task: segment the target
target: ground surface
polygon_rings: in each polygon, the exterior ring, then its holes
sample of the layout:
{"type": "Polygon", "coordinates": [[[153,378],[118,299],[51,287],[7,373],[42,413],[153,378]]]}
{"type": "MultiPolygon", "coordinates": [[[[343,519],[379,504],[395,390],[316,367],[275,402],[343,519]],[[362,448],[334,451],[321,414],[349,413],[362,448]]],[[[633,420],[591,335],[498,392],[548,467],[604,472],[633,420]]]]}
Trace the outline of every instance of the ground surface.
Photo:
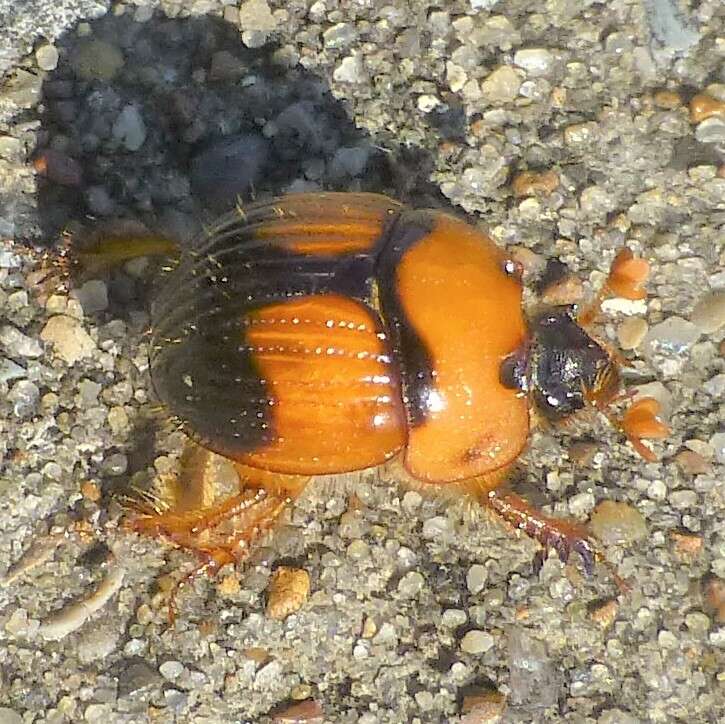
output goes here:
{"type": "Polygon", "coordinates": [[[332,722],[717,722],[724,717],[725,578],[723,370],[725,12],[719,0],[546,0],[452,0],[276,0],[107,3],[81,0],[0,1],[0,238],[0,575],[0,722],[263,722],[296,701],[313,700],[332,722]],[[164,591],[191,561],[184,553],[115,530],[121,492],[170,468],[182,440],[155,417],[146,364],[146,278],[141,263],[96,278],[68,293],[43,272],[42,249],[57,250],[62,232],[78,238],[122,218],[186,239],[235,198],[317,188],[381,190],[418,204],[461,207],[531,266],[557,256],[579,273],[589,291],[623,242],[652,261],[654,273],[646,306],[615,303],[603,333],[630,346],[635,378],[664,403],[673,434],[656,448],[661,462],[645,463],[598,420],[589,429],[536,434],[522,463],[522,490],[557,512],[586,521],[600,500],[624,502],[623,523],[604,513],[594,524],[633,591],[621,597],[604,570],[588,580],[551,557],[538,575],[531,572],[535,546],[474,511],[402,491],[389,476],[312,489],[244,570],[184,593],[176,627],[167,625],[164,591]],[[297,612],[280,622],[264,614],[270,575],[281,563],[308,571],[312,594],[297,612]],[[70,610],[80,628],[51,626],[51,613],[92,592],[104,579],[109,598],[99,611],[70,610]],[[98,541],[57,533],[78,520],[98,529],[98,541]],[[517,173],[551,171],[536,193],[517,173]],[[689,111],[690,99],[707,88],[711,100],[689,111]],[[35,568],[25,551],[40,540],[35,568]],[[25,554],[24,573],[9,568],[25,554]],[[633,313],[647,321],[622,323],[633,313]]]}

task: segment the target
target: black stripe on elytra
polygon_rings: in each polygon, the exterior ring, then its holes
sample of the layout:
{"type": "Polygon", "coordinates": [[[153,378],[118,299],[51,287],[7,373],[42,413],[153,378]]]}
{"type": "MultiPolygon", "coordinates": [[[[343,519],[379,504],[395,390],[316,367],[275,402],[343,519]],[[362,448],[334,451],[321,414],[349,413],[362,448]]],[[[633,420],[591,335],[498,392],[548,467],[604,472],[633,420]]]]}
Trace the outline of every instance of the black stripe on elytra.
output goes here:
{"type": "Polygon", "coordinates": [[[369,305],[372,316],[378,316],[370,303],[377,242],[369,252],[338,256],[301,254],[270,244],[245,244],[254,238],[241,227],[237,239],[226,237],[223,244],[225,251],[238,240],[238,253],[227,253],[215,258],[212,244],[203,258],[187,257],[182,259],[180,266],[166,277],[158,295],[159,304],[153,312],[151,371],[155,390],[191,436],[217,452],[229,454],[250,452],[275,440],[271,404],[273,397],[255,362],[254,353],[244,344],[247,329],[245,319],[251,311],[270,305],[321,294],[340,294],[369,305]]]}
{"type": "Polygon", "coordinates": [[[434,363],[431,354],[405,314],[398,290],[396,275],[398,266],[403,256],[422,239],[433,231],[435,224],[434,212],[422,210],[407,210],[398,215],[388,231],[385,242],[377,261],[376,274],[379,284],[379,293],[384,323],[400,366],[404,399],[409,424],[414,427],[419,426],[428,419],[430,394],[435,390],[434,363]]]}

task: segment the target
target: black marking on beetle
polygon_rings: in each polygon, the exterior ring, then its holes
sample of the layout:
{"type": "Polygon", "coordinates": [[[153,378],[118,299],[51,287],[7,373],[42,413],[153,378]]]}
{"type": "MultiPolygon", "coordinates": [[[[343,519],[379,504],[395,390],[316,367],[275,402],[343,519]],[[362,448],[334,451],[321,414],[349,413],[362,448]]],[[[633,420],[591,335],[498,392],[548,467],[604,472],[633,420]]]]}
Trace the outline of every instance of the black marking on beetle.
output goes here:
{"type": "Polygon", "coordinates": [[[276,216],[273,207],[263,207],[244,219],[236,211],[220,220],[183,255],[178,266],[165,276],[152,310],[153,328],[150,361],[153,385],[157,393],[193,438],[215,451],[230,456],[251,452],[276,440],[272,414],[275,397],[269,381],[263,379],[255,360],[255,350],[246,342],[250,314],[258,309],[315,295],[338,294],[366,304],[380,331],[385,330],[371,299],[376,256],[386,238],[383,229],[368,251],[342,255],[301,254],[281,246],[276,238],[256,238],[254,230],[276,216]]]}
{"type": "Polygon", "coordinates": [[[384,321],[400,364],[405,407],[410,425],[414,427],[422,425],[428,418],[430,394],[436,389],[434,363],[431,354],[406,315],[398,292],[396,275],[398,266],[403,256],[420,241],[434,231],[435,223],[434,212],[422,210],[400,212],[391,225],[377,262],[376,273],[379,282],[380,298],[384,321]]]}

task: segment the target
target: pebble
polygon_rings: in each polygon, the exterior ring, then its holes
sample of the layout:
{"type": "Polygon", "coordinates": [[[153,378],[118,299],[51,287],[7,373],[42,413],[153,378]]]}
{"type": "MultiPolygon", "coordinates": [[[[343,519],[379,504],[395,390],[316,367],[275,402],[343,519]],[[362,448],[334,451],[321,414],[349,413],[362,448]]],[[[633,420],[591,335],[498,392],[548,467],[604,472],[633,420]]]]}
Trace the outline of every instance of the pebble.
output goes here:
{"type": "Polygon", "coordinates": [[[0,707],[0,724],[23,724],[23,720],[22,716],[12,709],[5,707],[0,707]]]}
{"type": "Polygon", "coordinates": [[[192,158],[191,165],[191,185],[198,194],[218,205],[233,201],[239,196],[246,196],[257,183],[269,163],[270,157],[270,142],[260,135],[246,133],[226,137],[215,141],[192,158]]]}
{"type": "Polygon", "coordinates": [[[388,622],[384,622],[377,633],[373,636],[372,643],[375,645],[396,645],[398,638],[397,633],[394,626],[388,622]]]}
{"type": "Polygon", "coordinates": [[[679,490],[670,492],[669,501],[674,508],[678,510],[682,510],[695,507],[698,501],[698,496],[696,492],[691,490],[679,490]]]}
{"type": "Polygon", "coordinates": [[[307,570],[283,566],[279,566],[273,573],[270,579],[267,594],[267,603],[265,612],[268,618],[280,621],[301,608],[309,597],[311,585],[309,574],[307,570]]]}
{"type": "Polygon", "coordinates": [[[104,459],[102,466],[104,472],[111,476],[119,476],[124,474],[128,468],[128,460],[125,454],[119,453],[113,453],[104,459]]]}
{"type": "Polygon", "coordinates": [[[125,147],[129,152],[134,152],[140,149],[146,139],[146,127],[140,111],[136,105],[132,104],[128,104],[123,108],[113,124],[112,131],[113,137],[125,147]]]}
{"type": "Polygon", "coordinates": [[[52,181],[61,185],[70,186],[77,186],[81,184],[83,176],[82,167],[77,161],[68,155],[54,149],[45,149],[33,159],[33,167],[38,174],[47,178],[52,181]]]}
{"type": "Polygon", "coordinates": [[[592,142],[598,134],[598,129],[596,124],[591,121],[586,123],[580,123],[567,126],[564,131],[564,139],[566,144],[570,146],[580,146],[592,142]]]}
{"type": "Polygon", "coordinates": [[[468,619],[466,612],[460,609],[446,609],[443,613],[441,619],[441,625],[447,628],[453,629],[465,624],[468,619]]]}
{"type": "Polygon", "coordinates": [[[365,79],[365,74],[362,57],[361,55],[352,55],[344,58],[335,69],[333,73],[333,79],[338,82],[355,83],[362,83],[365,79]]]}
{"type": "Polygon", "coordinates": [[[703,596],[704,609],[714,615],[716,621],[721,624],[725,624],[725,580],[716,576],[710,576],[704,581],[702,590],[703,596]]]}
{"type": "Polygon", "coordinates": [[[542,171],[544,172],[526,171],[522,172],[516,175],[512,183],[512,189],[515,197],[519,198],[529,196],[547,196],[557,189],[560,181],[558,173],[554,170],[542,171]]]}
{"type": "Polygon", "coordinates": [[[93,80],[108,81],[112,80],[124,65],[124,58],[120,49],[115,45],[103,40],[94,39],[81,42],[71,61],[71,65],[78,76],[83,79],[89,81],[93,80]]]}
{"type": "Polygon", "coordinates": [[[672,110],[682,105],[682,100],[680,96],[677,92],[668,90],[660,90],[655,93],[653,98],[655,105],[659,108],[667,110],[672,110]]]}
{"type": "Polygon", "coordinates": [[[429,113],[442,104],[439,98],[433,95],[427,94],[420,95],[417,100],[417,106],[420,111],[424,113],[429,113]]]}
{"type": "Polygon", "coordinates": [[[278,711],[273,715],[272,720],[273,724],[322,724],[324,717],[324,712],[320,703],[312,698],[307,700],[294,703],[278,711]]]}
{"type": "Polygon", "coordinates": [[[452,521],[445,516],[437,516],[424,521],[422,529],[422,534],[423,538],[440,542],[450,541],[454,534],[454,527],[452,521]]]}
{"type": "Polygon", "coordinates": [[[725,432],[717,432],[709,439],[709,445],[713,448],[715,457],[718,462],[725,464],[725,432]]]}
{"type": "Polygon", "coordinates": [[[514,56],[514,64],[519,67],[524,69],[529,77],[540,77],[548,75],[551,70],[554,61],[554,57],[550,51],[544,48],[533,48],[518,50],[514,56]]]}
{"type": "Polygon", "coordinates": [[[485,587],[488,577],[488,569],[484,566],[480,564],[473,564],[469,569],[466,575],[466,582],[469,592],[474,595],[480,593],[485,587]]]}
{"type": "Polygon", "coordinates": [[[702,537],[698,535],[683,533],[676,531],[672,531],[671,536],[674,546],[674,551],[680,559],[690,561],[696,559],[701,553],[704,545],[702,537]]]}
{"type": "Polygon", "coordinates": [[[649,329],[648,323],[642,317],[630,317],[622,321],[617,330],[617,339],[622,350],[632,350],[637,348],[643,341],[649,329]]]}
{"type": "Polygon", "coordinates": [[[725,323],[725,290],[718,290],[710,293],[700,299],[696,304],[690,317],[691,322],[704,334],[711,334],[719,330],[725,323]]]}
{"type": "Polygon", "coordinates": [[[173,681],[181,676],[185,670],[182,662],[170,660],[171,661],[166,661],[159,666],[159,673],[168,681],[173,681]]]}
{"type": "Polygon", "coordinates": [[[5,358],[0,358],[0,383],[7,382],[17,379],[23,378],[27,376],[27,371],[21,366],[9,359],[5,358]]]}
{"type": "Polygon", "coordinates": [[[341,147],[336,151],[330,164],[329,172],[332,177],[337,179],[348,178],[355,178],[363,175],[367,166],[370,156],[370,149],[365,147],[354,146],[352,147],[341,147]]]}
{"type": "Polygon", "coordinates": [[[106,309],[108,305],[108,293],[106,283],[101,280],[88,280],[81,286],[73,290],[71,296],[79,301],[83,309],[84,314],[92,314],[106,309]]]}
{"type": "Polygon", "coordinates": [[[515,69],[510,66],[501,66],[488,75],[485,80],[481,83],[481,92],[486,101],[494,105],[511,102],[517,97],[522,81],[515,69]]]}
{"type": "Polygon", "coordinates": [[[593,510],[595,503],[595,496],[590,492],[582,492],[569,498],[568,504],[571,515],[577,517],[581,517],[593,510]]]}
{"type": "Polygon", "coordinates": [[[0,329],[0,345],[3,346],[6,353],[13,357],[38,358],[42,353],[42,347],[38,341],[24,334],[14,327],[10,325],[3,325],[0,329]]]}
{"type": "Polygon", "coordinates": [[[642,344],[644,353],[647,357],[656,354],[661,354],[667,357],[672,356],[682,356],[696,343],[701,334],[698,328],[692,323],[678,316],[671,316],[662,322],[651,327],[645,337],[642,344]]]}
{"type": "Polygon", "coordinates": [[[421,573],[416,571],[412,571],[403,575],[398,584],[398,591],[404,598],[415,598],[424,586],[425,580],[421,573]]]}
{"type": "Polygon", "coordinates": [[[461,650],[470,654],[476,654],[485,653],[493,647],[495,642],[493,637],[489,633],[478,630],[471,630],[465,634],[461,642],[461,650]]]}
{"type": "Polygon", "coordinates": [[[725,373],[721,373],[716,375],[704,383],[703,388],[706,393],[713,397],[721,399],[725,398],[725,373]]]}
{"type": "Polygon", "coordinates": [[[357,32],[354,26],[348,23],[338,23],[323,32],[323,42],[326,48],[331,49],[337,49],[344,48],[354,43],[357,38],[357,32]]]}
{"type": "Polygon", "coordinates": [[[402,501],[402,506],[405,511],[410,514],[415,513],[419,508],[422,503],[423,497],[416,491],[407,491],[404,495],[402,501]]]}
{"type": "Polygon", "coordinates": [[[590,520],[590,528],[597,539],[604,545],[630,544],[647,537],[647,526],[644,518],[638,510],[627,503],[614,501],[603,501],[595,508],[590,520]]]}
{"type": "Polygon", "coordinates": [[[57,66],[59,58],[59,54],[57,48],[51,44],[44,44],[37,48],[35,55],[38,66],[41,70],[49,71],[54,70],[57,66]]]}
{"type": "Polygon", "coordinates": [[[447,61],[446,66],[446,79],[452,92],[457,92],[463,89],[468,79],[465,69],[459,65],[451,61],[447,61]]]}
{"type": "Polygon", "coordinates": [[[691,450],[682,450],[675,457],[675,461],[682,472],[687,475],[698,475],[708,473],[711,469],[710,463],[699,454],[691,450]]]}
{"type": "Polygon", "coordinates": [[[692,98],[689,105],[690,115],[690,120],[697,124],[714,116],[720,116],[725,117],[725,101],[716,98],[707,94],[699,93],[692,98]]]}
{"type": "Polygon", "coordinates": [[[713,116],[699,123],[695,130],[695,138],[702,143],[721,143],[725,142],[725,119],[713,116]]]}
{"type": "Polygon", "coordinates": [[[52,345],[56,354],[69,365],[73,365],[81,359],[92,355],[96,348],[95,342],[75,319],[62,315],[57,315],[49,319],[40,334],[40,338],[45,342],[52,345]]]}
{"type": "Polygon", "coordinates": [[[261,33],[268,33],[274,30],[277,26],[277,22],[266,0],[245,0],[239,7],[239,26],[244,31],[255,31],[261,33]]]}

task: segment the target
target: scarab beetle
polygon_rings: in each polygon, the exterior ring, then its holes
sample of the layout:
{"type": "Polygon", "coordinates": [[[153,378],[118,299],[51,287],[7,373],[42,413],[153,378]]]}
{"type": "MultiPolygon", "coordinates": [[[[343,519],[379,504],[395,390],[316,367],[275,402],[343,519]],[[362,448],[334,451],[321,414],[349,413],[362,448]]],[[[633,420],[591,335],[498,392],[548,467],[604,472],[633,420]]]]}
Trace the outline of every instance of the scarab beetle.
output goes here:
{"type": "MultiPolygon", "coordinates": [[[[245,556],[252,541],[304,487],[309,478],[366,469],[397,459],[403,478],[434,489],[444,486],[473,497],[566,558],[572,548],[579,551],[588,570],[597,554],[585,529],[576,523],[543,517],[501,486],[527,441],[532,413],[555,422],[590,404],[604,411],[620,389],[616,358],[583,329],[582,315],[594,316],[599,299],[580,316],[572,306],[547,309],[527,322],[522,311],[522,284],[518,266],[487,235],[465,222],[436,210],[414,210],[381,195],[358,193],[307,193],[290,195],[230,212],[184,251],[161,280],[153,305],[150,368],[153,385],[161,401],[197,446],[193,455],[195,474],[213,474],[213,452],[233,461],[239,474],[239,491],[219,504],[148,510],[132,519],[135,530],[165,536],[202,554],[206,567],[217,567],[245,556]]],[[[667,430],[656,418],[656,405],[650,400],[636,404],[618,425],[645,455],[651,454],[638,438],[663,436],[667,430]]],[[[647,265],[626,252],[615,263],[608,282],[620,295],[640,296],[647,265]]]]}

